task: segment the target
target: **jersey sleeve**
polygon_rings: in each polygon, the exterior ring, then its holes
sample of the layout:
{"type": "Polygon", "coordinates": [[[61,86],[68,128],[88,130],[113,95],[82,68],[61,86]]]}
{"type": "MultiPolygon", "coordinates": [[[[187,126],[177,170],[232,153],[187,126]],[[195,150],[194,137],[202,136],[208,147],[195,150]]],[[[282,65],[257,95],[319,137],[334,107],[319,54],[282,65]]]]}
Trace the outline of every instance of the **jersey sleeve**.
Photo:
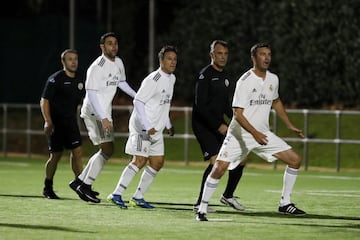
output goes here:
{"type": "Polygon", "coordinates": [[[153,78],[148,76],[148,77],[144,79],[138,91],[135,96],[135,99],[145,103],[151,99],[154,93],[155,88],[156,90],[157,83],[153,78]]]}
{"type": "Polygon", "coordinates": [[[45,84],[45,86],[43,90],[42,95],[41,97],[45,99],[51,100],[55,94],[56,85],[56,81],[54,76],[50,76],[52,77],[49,77],[45,84]]]}
{"type": "Polygon", "coordinates": [[[116,58],[117,60],[117,65],[119,69],[120,75],[120,82],[123,82],[127,80],[126,76],[125,69],[123,62],[120,58],[116,58]]]}
{"type": "Polygon", "coordinates": [[[249,93],[246,86],[245,81],[244,81],[240,79],[237,82],[233,100],[232,105],[232,107],[246,108],[248,103],[248,95],[249,93]]]}
{"type": "Polygon", "coordinates": [[[98,83],[101,81],[96,81],[101,78],[101,67],[100,67],[96,65],[91,65],[93,66],[90,66],[87,72],[87,75],[85,85],[85,89],[95,90],[99,90],[100,87],[98,83]]]}
{"type": "Polygon", "coordinates": [[[277,75],[275,75],[274,93],[273,100],[277,99],[278,97],[279,99],[279,91],[278,93],[279,89],[279,79],[277,75]]]}

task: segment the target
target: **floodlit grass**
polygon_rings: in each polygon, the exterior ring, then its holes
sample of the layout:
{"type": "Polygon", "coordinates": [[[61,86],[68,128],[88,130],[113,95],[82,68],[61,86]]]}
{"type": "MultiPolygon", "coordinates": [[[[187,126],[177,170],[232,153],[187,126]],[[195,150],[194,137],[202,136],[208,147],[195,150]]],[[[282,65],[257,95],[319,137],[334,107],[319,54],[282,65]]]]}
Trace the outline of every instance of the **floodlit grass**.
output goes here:
{"type": "MultiPolygon", "coordinates": [[[[46,200],[41,195],[43,184],[45,160],[9,157],[0,159],[0,239],[146,239],[275,239],[302,239],[357,239],[360,234],[360,178],[358,173],[301,172],[292,197],[299,207],[307,211],[309,215],[302,217],[292,217],[281,215],[276,212],[282,183],[282,170],[269,170],[246,167],[244,176],[236,193],[247,208],[246,212],[239,212],[220,204],[218,200],[224,188],[227,176],[221,181],[211,203],[218,212],[208,214],[209,222],[196,222],[192,210],[192,206],[198,193],[200,181],[204,166],[184,166],[180,164],[170,163],[160,172],[146,195],[146,199],[157,208],[150,210],[131,208],[124,210],[106,202],[106,196],[113,190],[126,163],[122,161],[112,161],[107,164],[94,184],[94,189],[100,192],[101,204],[91,204],[81,201],[67,184],[73,177],[67,161],[61,161],[55,178],[55,190],[62,200],[46,200]]],[[[140,174],[138,174],[123,196],[126,201],[130,198],[136,187],[140,174]]]]}
{"type": "MultiPolygon", "coordinates": [[[[313,143],[306,144],[299,142],[288,142],[304,159],[303,167],[305,165],[305,159],[308,169],[323,167],[337,168],[337,154],[341,160],[338,164],[341,171],[354,168],[360,169],[360,153],[358,144],[313,143]]],[[[26,132],[28,122],[25,115],[26,109],[24,104],[23,108],[10,108],[7,113],[7,118],[12,120],[7,122],[7,128],[19,130],[19,132],[13,133],[8,132],[0,134],[0,146],[7,152],[25,153],[42,154],[47,158],[47,140],[43,134],[37,135],[33,135],[27,139],[26,132]],[[3,142],[6,138],[7,142],[3,142]]],[[[305,119],[303,113],[294,113],[288,112],[289,117],[295,125],[306,132],[308,138],[329,139],[337,138],[336,125],[336,116],[333,114],[321,114],[313,113],[308,115],[308,126],[306,130],[304,123],[305,119]]],[[[165,140],[166,161],[180,161],[187,162],[202,163],[203,159],[199,145],[196,139],[188,139],[188,143],[185,139],[167,138],[165,140]]],[[[359,115],[342,115],[340,119],[341,132],[339,130],[339,137],[349,140],[355,140],[360,139],[360,128],[353,124],[359,122],[359,115]]],[[[170,115],[177,134],[192,134],[191,119],[191,114],[186,118],[183,111],[171,111],[170,115]]],[[[113,110],[115,133],[128,133],[128,120],[131,113],[127,110],[113,110]]],[[[296,138],[296,135],[288,129],[280,119],[277,119],[277,128],[273,129],[274,118],[271,113],[270,120],[270,126],[280,137],[289,138],[296,138]]],[[[31,114],[31,119],[30,124],[32,130],[42,131],[43,125],[43,120],[38,104],[31,114]]],[[[116,136],[114,158],[129,158],[124,152],[126,137],[120,137],[116,136]]],[[[84,135],[83,140],[83,147],[84,157],[87,158],[97,151],[97,148],[92,145],[88,137],[84,135]]],[[[254,163],[262,163],[264,161],[254,155],[250,155],[249,160],[254,163]]],[[[81,130],[86,131],[82,120],[79,120],[81,130]]],[[[5,126],[1,117],[0,119],[0,126],[5,126]]]]}

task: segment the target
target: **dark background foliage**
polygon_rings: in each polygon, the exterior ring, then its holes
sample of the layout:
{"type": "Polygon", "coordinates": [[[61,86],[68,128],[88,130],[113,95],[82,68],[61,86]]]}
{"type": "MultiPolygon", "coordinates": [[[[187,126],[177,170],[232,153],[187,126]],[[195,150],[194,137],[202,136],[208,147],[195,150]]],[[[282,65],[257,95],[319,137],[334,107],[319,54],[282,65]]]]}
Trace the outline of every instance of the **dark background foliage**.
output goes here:
{"type": "MultiPolygon", "coordinates": [[[[177,45],[179,51],[175,100],[189,106],[192,100],[194,79],[199,70],[209,62],[209,45],[213,39],[224,39],[230,43],[230,55],[227,69],[234,85],[241,74],[251,67],[249,50],[253,43],[267,41],[273,46],[273,56],[271,70],[280,76],[280,92],[283,102],[289,106],[315,108],[337,105],[344,107],[360,107],[360,83],[358,79],[360,62],[360,15],[360,0],[324,0],[320,1],[304,0],[275,0],[271,1],[223,0],[214,1],[202,0],[155,0],[155,55],[162,45],[167,44],[177,45]]],[[[1,72],[0,91],[0,102],[37,103],[45,81],[50,74],[61,68],[59,54],[68,47],[69,1],[53,0],[14,0],[1,9],[0,67],[1,72]]],[[[119,34],[120,40],[119,56],[124,60],[129,82],[136,90],[148,72],[148,0],[111,0],[111,30],[119,34]]],[[[108,30],[106,20],[109,15],[108,8],[109,0],[76,0],[76,7],[75,46],[79,53],[80,68],[84,73],[89,65],[100,53],[98,42],[100,35],[108,30]]]]}

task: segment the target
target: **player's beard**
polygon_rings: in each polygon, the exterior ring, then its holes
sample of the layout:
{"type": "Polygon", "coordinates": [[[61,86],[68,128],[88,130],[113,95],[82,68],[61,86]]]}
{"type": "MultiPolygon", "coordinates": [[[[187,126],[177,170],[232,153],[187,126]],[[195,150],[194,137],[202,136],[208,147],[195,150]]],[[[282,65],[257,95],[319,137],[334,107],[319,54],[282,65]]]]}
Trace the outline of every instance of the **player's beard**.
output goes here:
{"type": "Polygon", "coordinates": [[[109,50],[105,52],[104,53],[105,56],[113,61],[114,61],[117,54],[117,51],[113,51],[109,50]]]}

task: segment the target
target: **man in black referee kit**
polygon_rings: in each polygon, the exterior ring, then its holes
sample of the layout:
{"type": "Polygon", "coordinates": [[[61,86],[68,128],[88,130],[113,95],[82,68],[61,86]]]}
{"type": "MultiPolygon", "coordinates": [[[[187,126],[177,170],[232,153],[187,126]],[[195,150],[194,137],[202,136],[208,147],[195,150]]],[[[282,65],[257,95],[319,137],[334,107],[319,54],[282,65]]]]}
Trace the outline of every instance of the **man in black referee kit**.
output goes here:
{"type": "MultiPolygon", "coordinates": [[[[230,120],[233,114],[230,97],[230,83],[227,75],[224,69],[228,59],[228,46],[227,42],[220,40],[214,40],[210,46],[210,51],[211,63],[201,70],[195,82],[195,95],[192,114],[192,125],[193,131],[200,145],[203,154],[204,160],[209,161],[209,165],[205,170],[203,174],[200,190],[197,201],[194,205],[194,211],[198,210],[202,196],[204,184],[215,162],[216,158],[227,132],[228,125],[224,118],[225,114],[230,120]]],[[[237,167],[229,171],[229,176],[226,188],[220,199],[220,202],[241,211],[246,209],[237,200],[233,194],[243,173],[244,165],[238,165],[237,167]]],[[[208,213],[216,210],[208,209],[208,213]]]]}
{"type": "Polygon", "coordinates": [[[76,177],[80,174],[83,168],[82,163],[82,150],[81,146],[82,142],[79,128],[77,122],[77,107],[81,102],[85,94],[83,78],[77,75],[78,61],[78,55],[76,50],[68,49],[61,53],[61,61],[63,66],[62,70],[56,72],[49,77],[45,85],[40,102],[41,111],[44,119],[44,132],[48,139],[48,144],[50,156],[45,165],[45,169],[46,177],[45,177],[43,193],[44,197],[51,199],[59,199],[53,189],[53,180],[57,167],[57,165],[63,153],[64,149],[71,149],[70,160],[72,170],[76,177]]]}

